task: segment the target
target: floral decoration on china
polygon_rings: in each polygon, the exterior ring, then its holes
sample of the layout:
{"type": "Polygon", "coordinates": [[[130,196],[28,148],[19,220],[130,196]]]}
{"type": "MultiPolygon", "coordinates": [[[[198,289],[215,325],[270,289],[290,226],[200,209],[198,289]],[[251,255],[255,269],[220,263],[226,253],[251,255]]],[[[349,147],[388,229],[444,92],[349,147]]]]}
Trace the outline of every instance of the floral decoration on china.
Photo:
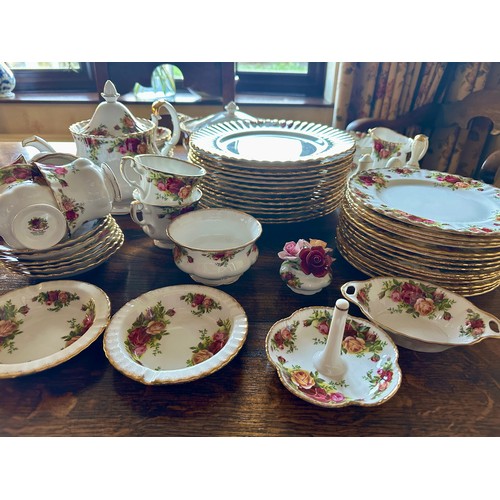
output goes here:
{"type": "Polygon", "coordinates": [[[285,244],[282,251],[278,252],[278,256],[283,260],[291,263],[293,268],[301,271],[306,275],[312,275],[318,278],[324,277],[331,272],[331,266],[334,260],[331,256],[332,249],[327,247],[326,242],[318,239],[310,239],[307,241],[304,239],[300,239],[296,242],[290,241],[285,244]]]}

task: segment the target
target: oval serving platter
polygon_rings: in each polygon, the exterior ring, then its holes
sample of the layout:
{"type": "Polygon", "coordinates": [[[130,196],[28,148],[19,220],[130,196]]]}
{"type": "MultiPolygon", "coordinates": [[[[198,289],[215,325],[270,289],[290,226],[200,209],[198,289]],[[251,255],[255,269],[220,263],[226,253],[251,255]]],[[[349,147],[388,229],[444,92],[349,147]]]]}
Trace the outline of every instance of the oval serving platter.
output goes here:
{"type": "Polygon", "coordinates": [[[109,361],[119,372],[132,379],[147,385],[171,384],[189,382],[209,375],[220,369],[232,360],[242,348],[247,336],[248,322],[244,309],[233,297],[215,288],[199,285],[176,285],[150,291],[125,304],[113,317],[104,335],[104,351],[109,361]]]}
{"type": "Polygon", "coordinates": [[[297,310],[290,316],[275,323],[268,332],[266,339],[266,353],[269,360],[276,369],[280,380],[284,387],[297,397],[317,406],[328,408],[337,408],[351,405],[366,406],[378,406],[393,397],[401,385],[402,375],[398,362],[398,350],[389,335],[379,328],[366,320],[348,315],[342,343],[342,357],[348,369],[342,379],[332,379],[318,372],[313,363],[314,354],[325,348],[330,323],[334,308],[313,306],[297,310]]]}
{"type": "Polygon", "coordinates": [[[0,378],[12,378],[42,371],[60,364],[72,358],[93,343],[105,329],[110,320],[110,302],[106,293],[96,286],[81,281],[59,280],[46,282],[9,292],[0,297],[0,378]]]}
{"type": "Polygon", "coordinates": [[[416,279],[390,276],[382,276],[363,281],[351,281],[342,285],[341,292],[346,299],[358,306],[368,319],[378,325],[389,333],[397,345],[416,351],[427,352],[440,352],[453,347],[474,344],[488,338],[500,338],[500,319],[478,308],[462,296],[434,284],[416,279]]]}

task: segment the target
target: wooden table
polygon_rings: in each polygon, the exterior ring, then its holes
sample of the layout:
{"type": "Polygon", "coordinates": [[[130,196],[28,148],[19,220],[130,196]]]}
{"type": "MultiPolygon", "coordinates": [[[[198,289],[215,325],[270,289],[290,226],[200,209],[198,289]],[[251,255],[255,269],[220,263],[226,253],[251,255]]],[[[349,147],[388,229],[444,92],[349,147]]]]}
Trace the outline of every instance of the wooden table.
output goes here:
{"type": "MultiPolygon", "coordinates": [[[[203,379],[181,385],[147,386],[127,378],[111,366],[104,354],[101,338],[76,357],[47,371],[14,379],[0,380],[0,436],[498,436],[500,432],[500,341],[491,339],[472,346],[450,349],[441,353],[422,353],[399,348],[403,382],[397,394],[385,404],[370,408],[352,406],[339,409],[323,409],[297,398],[284,388],[266,356],[264,341],[269,329],[274,322],[305,306],[331,306],[341,295],[340,286],[348,280],[368,278],[335,253],[333,284],[315,296],[294,295],[281,281],[278,273],[280,262],[276,255],[286,241],[312,237],[323,239],[334,247],[336,215],[332,214],[317,220],[293,224],[264,225],[263,235],[258,242],[260,253],[257,263],[237,283],[219,287],[238,300],[247,313],[249,324],[248,338],[240,353],[221,370],[203,379]]],[[[157,248],[128,215],[114,216],[125,233],[125,243],[119,251],[100,267],[73,278],[98,285],[110,296],[113,314],[130,300],[148,291],[165,286],[194,283],[173,264],[171,251],[157,248]]],[[[0,269],[0,294],[38,282],[0,269]]],[[[470,299],[479,307],[498,316],[500,312],[500,289],[470,299]]],[[[0,158],[4,165],[23,149],[18,144],[0,143],[0,158]]],[[[357,308],[351,304],[350,315],[363,316],[357,308]]]]}

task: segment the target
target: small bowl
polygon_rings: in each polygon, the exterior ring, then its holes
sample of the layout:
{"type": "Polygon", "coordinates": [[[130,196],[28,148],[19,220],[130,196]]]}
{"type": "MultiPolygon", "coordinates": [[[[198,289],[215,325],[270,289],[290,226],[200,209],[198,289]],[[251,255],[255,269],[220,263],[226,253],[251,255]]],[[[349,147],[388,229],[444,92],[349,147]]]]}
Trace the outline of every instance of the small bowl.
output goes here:
{"type": "Polygon", "coordinates": [[[12,378],[42,371],[65,362],[82,351],[98,338],[110,321],[110,302],[108,297],[100,288],[84,282],[68,280],[46,282],[12,291],[0,297],[0,378],[12,378]]]}
{"type": "Polygon", "coordinates": [[[190,382],[212,374],[230,362],[237,354],[245,342],[248,329],[248,321],[244,309],[233,297],[217,289],[198,285],[178,285],[153,290],[142,295],[125,304],[113,317],[104,335],[104,351],[111,364],[119,371],[130,378],[147,385],[158,385],[190,382]]]}
{"type": "Polygon", "coordinates": [[[255,242],[262,234],[262,227],[259,221],[247,213],[231,209],[224,209],[206,208],[184,214],[176,218],[167,229],[167,234],[174,244],[173,252],[175,264],[183,271],[189,274],[194,281],[208,285],[222,285],[234,283],[246,271],[255,263],[258,257],[258,250],[255,242]]]}
{"type": "Polygon", "coordinates": [[[387,401],[397,393],[402,381],[402,373],[398,363],[398,351],[396,346],[388,335],[381,329],[364,319],[347,315],[342,344],[342,359],[347,367],[345,374],[338,380],[319,373],[313,362],[314,355],[325,348],[334,307],[315,307],[300,308],[290,316],[275,323],[266,336],[266,353],[269,360],[276,369],[280,380],[286,389],[296,396],[314,405],[329,408],[338,408],[353,405],[370,407],[379,405],[387,401]]]}
{"type": "Polygon", "coordinates": [[[346,299],[357,305],[368,318],[389,333],[397,345],[411,350],[425,352],[440,352],[453,347],[474,344],[488,338],[500,338],[500,319],[478,308],[462,296],[428,282],[401,277],[385,276],[362,281],[350,281],[341,286],[341,292],[346,299]]]}

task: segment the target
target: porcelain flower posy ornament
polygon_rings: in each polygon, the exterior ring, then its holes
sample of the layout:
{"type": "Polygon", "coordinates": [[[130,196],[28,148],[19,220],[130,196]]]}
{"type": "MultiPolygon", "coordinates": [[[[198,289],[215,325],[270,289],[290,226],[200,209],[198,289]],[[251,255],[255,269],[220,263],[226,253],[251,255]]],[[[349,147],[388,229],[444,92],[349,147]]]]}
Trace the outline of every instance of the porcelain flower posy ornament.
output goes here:
{"type": "Polygon", "coordinates": [[[282,279],[292,291],[305,295],[311,295],[316,293],[331,283],[332,279],[332,275],[331,266],[334,260],[331,256],[332,249],[328,248],[324,241],[316,239],[309,239],[309,241],[300,238],[297,242],[290,241],[285,244],[282,251],[278,252],[278,256],[284,261],[280,268],[280,275],[282,279]]]}

